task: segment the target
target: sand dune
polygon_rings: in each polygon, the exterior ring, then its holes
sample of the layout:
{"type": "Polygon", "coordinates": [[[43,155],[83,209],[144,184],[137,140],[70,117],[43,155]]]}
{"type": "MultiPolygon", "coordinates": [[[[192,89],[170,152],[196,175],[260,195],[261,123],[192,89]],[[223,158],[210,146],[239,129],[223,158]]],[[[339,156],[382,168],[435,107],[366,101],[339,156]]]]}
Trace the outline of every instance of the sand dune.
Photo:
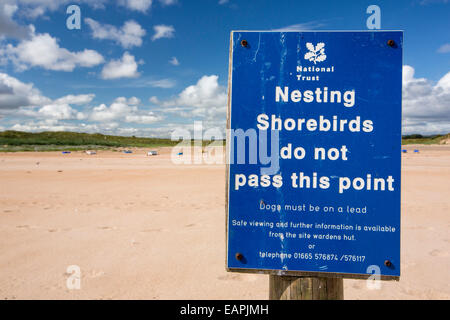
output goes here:
{"type": "MultiPolygon", "coordinates": [[[[223,165],[175,165],[170,161],[169,150],[161,148],[159,156],[145,157],[146,151],[135,149],[132,154],[102,151],[92,156],[78,151],[65,155],[59,153],[0,153],[0,299],[268,299],[268,275],[226,273],[225,269],[224,198],[225,169],[223,165]],[[69,275],[66,268],[71,265],[78,265],[81,271],[81,289],[71,291],[65,286],[69,275]]],[[[345,280],[345,299],[450,299],[450,293],[450,207],[450,145],[436,146],[408,146],[409,153],[403,154],[402,211],[402,276],[400,282],[383,282],[381,290],[369,290],[363,280],[345,280]],[[413,149],[420,149],[420,153],[412,153],[413,149]]]]}

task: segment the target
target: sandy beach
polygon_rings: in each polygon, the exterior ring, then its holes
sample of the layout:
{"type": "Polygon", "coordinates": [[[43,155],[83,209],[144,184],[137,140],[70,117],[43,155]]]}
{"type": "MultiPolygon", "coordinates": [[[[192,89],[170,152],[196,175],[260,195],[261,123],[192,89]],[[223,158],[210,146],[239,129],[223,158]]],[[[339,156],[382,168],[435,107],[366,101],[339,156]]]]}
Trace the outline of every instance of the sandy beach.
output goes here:
{"type": "MultiPolygon", "coordinates": [[[[134,149],[132,155],[103,150],[92,156],[79,151],[66,154],[59,152],[0,153],[0,299],[268,299],[268,275],[226,273],[225,268],[225,165],[174,165],[170,159],[170,149],[160,149],[158,156],[146,157],[146,150],[134,149]],[[81,289],[69,290],[66,285],[68,277],[67,266],[78,265],[81,271],[81,289]]],[[[344,280],[346,299],[450,299],[450,146],[445,145],[429,146],[407,146],[408,153],[402,155],[402,275],[399,282],[383,282],[380,290],[369,290],[364,280],[344,280]]]]}

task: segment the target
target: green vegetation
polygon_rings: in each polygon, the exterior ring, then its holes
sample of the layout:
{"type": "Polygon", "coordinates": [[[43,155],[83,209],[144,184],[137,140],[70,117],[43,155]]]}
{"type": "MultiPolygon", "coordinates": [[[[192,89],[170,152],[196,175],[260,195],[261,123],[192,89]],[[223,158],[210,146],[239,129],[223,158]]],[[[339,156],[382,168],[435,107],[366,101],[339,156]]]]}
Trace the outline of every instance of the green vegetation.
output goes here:
{"type": "Polygon", "coordinates": [[[50,132],[32,133],[16,131],[5,131],[0,133],[0,151],[8,152],[21,151],[55,151],[66,150],[73,151],[95,149],[95,150],[104,149],[110,149],[123,147],[127,148],[138,147],[153,147],[174,146],[180,141],[171,141],[170,139],[148,138],[129,137],[98,134],[92,134],[69,132],[50,132]]]}
{"type": "Polygon", "coordinates": [[[428,144],[426,145],[433,144],[440,144],[444,140],[450,139],[450,134],[444,135],[437,135],[423,136],[419,134],[414,134],[410,135],[406,135],[402,137],[402,145],[415,144],[428,144]]]}
{"type": "MultiPolygon", "coordinates": [[[[99,134],[93,134],[69,132],[50,132],[32,133],[16,131],[5,131],[0,133],[0,152],[33,151],[60,151],[64,150],[69,151],[97,150],[123,148],[143,148],[166,147],[175,146],[180,141],[172,141],[169,139],[116,136],[99,134]]],[[[439,135],[423,136],[419,134],[407,135],[402,137],[402,145],[413,144],[439,144],[444,140],[450,139],[450,134],[444,135],[439,135]]],[[[203,145],[207,145],[211,141],[203,141],[203,145]]]]}

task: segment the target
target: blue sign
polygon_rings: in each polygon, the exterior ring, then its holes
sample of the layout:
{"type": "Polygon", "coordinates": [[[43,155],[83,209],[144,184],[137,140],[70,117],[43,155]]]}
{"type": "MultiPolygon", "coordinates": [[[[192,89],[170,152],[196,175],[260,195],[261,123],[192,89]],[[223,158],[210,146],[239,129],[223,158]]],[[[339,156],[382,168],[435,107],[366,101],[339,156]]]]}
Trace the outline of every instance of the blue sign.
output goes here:
{"type": "Polygon", "coordinates": [[[312,274],[337,273],[347,276],[366,277],[375,273],[387,279],[400,276],[401,111],[403,33],[399,31],[323,32],[244,32],[236,31],[232,33],[230,72],[230,97],[228,113],[228,168],[227,267],[229,271],[260,272],[279,274],[312,274]]]}

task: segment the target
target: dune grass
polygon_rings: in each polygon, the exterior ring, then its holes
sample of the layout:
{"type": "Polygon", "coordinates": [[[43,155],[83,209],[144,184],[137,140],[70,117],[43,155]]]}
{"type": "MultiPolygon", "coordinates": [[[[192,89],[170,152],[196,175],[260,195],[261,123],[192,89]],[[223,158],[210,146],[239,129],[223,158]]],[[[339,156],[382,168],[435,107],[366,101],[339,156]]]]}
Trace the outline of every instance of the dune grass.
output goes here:
{"type": "MultiPolygon", "coordinates": [[[[173,141],[169,139],[155,138],[147,138],[130,136],[118,136],[98,134],[93,134],[70,132],[47,132],[33,133],[17,131],[5,131],[0,133],[0,152],[37,151],[69,151],[100,150],[105,149],[114,150],[117,148],[144,148],[169,147],[177,145],[180,141],[173,141]]],[[[442,140],[450,138],[450,134],[444,135],[423,136],[419,134],[403,136],[402,145],[413,144],[440,144],[442,140]]],[[[210,141],[203,141],[204,146],[210,143],[210,141]]]]}
{"type": "Polygon", "coordinates": [[[415,144],[423,144],[427,145],[436,144],[440,144],[444,140],[450,139],[450,134],[442,135],[437,135],[423,136],[419,134],[415,134],[411,135],[407,135],[402,137],[402,145],[415,144]]]}
{"type": "Polygon", "coordinates": [[[72,151],[94,149],[111,149],[123,147],[129,147],[127,148],[138,147],[140,148],[151,147],[173,146],[180,142],[168,139],[148,138],[129,137],[98,134],[93,134],[70,132],[48,132],[32,133],[16,131],[5,131],[0,133],[0,151],[52,151],[67,150],[72,151]]]}

